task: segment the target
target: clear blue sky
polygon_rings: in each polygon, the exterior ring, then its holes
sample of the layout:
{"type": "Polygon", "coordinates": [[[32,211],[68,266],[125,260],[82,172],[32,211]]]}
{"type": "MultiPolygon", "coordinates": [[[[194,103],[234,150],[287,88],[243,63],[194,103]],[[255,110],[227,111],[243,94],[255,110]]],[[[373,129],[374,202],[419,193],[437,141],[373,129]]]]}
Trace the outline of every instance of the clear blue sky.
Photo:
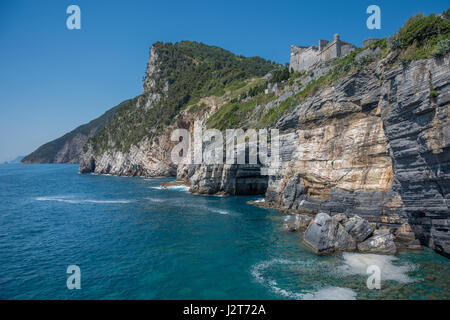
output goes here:
{"type": "Polygon", "coordinates": [[[304,45],[316,44],[318,39],[331,39],[334,33],[339,33],[342,39],[360,46],[363,39],[370,37],[381,37],[391,35],[413,14],[439,12],[450,5],[448,1],[433,0],[385,1],[365,0],[323,1],[280,0],[274,1],[256,0],[199,1],[191,0],[177,1],[163,0],[156,1],[46,0],[38,1],[0,0],[0,161],[10,160],[18,155],[26,155],[42,144],[58,137],[80,125],[93,119],[124,100],[140,94],[150,45],[157,41],[167,41],[192,40],[222,47],[235,53],[250,56],[258,55],[284,64],[289,58],[291,44],[304,45]],[[72,3],[81,7],[82,30],[68,30],[66,26],[66,8],[72,3]],[[382,30],[368,30],[365,22],[368,16],[365,12],[370,3],[381,7],[382,30]]]}

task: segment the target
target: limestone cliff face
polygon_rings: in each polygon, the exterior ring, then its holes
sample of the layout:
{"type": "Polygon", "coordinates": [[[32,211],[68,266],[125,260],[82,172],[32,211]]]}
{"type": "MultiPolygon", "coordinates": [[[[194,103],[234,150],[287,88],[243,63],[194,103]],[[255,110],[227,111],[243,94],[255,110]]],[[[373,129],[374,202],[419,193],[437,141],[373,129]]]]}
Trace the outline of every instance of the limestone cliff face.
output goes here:
{"type": "Polygon", "coordinates": [[[450,182],[449,159],[449,134],[450,78],[449,55],[443,58],[415,61],[406,66],[390,67],[394,57],[391,53],[386,59],[370,65],[356,73],[352,74],[300,104],[291,112],[278,121],[277,126],[284,130],[295,130],[290,134],[285,136],[282,144],[283,166],[276,176],[270,177],[265,202],[271,206],[294,212],[317,212],[357,214],[371,221],[392,229],[400,236],[405,233],[417,237],[425,244],[445,255],[450,255],[449,200],[450,182]],[[438,92],[437,96],[431,94],[432,87],[438,92]]]}
{"type": "Polygon", "coordinates": [[[172,143],[166,139],[171,136],[166,135],[162,135],[160,140],[154,141],[152,143],[147,140],[140,142],[137,146],[133,145],[128,152],[123,152],[118,150],[112,151],[106,151],[100,154],[95,154],[91,145],[89,149],[81,155],[79,172],[82,173],[108,174],[122,176],[143,176],[150,177],[175,176],[176,172],[176,166],[171,163],[170,158],[170,152],[173,147],[172,143]]]}
{"type": "Polygon", "coordinates": [[[258,57],[245,58],[220,48],[188,41],[182,41],[174,44],[158,42],[151,47],[142,94],[133,99],[129,107],[119,112],[112,122],[95,137],[88,142],[81,157],[79,172],[134,176],[171,176],[176,174],[176,167],[171,160],[171,152],[175,144],[170,139],[173,130],[180,127],[189,129],[196,118],[207,116],[217,109],[215,99],[230,100],[223,97],[227,88],[232,84],[245,85],[247,81],[264,76],[269,71],[274,69],[278,65],[258,57]],[[197,108],[197,116],[185,111],[190,108],[197,108]]]}
{"type": "MultiPolygon", "coordinates": [[[[179,112],[171,125],[164,124],[161,131],[152,130],[125,152],[117,145],[122,139],[111,139],[110,135],[104,135],[107,148],[99,151],[98,145],[89,144],[81,158],[80,172],[134,176],[175,176],[191,186],[191,192],[203,194],[221,194],[232,195],[265,194],[265,205],[293,213],[319,213],[357,215],[382,228],[386,227],[392,231],[397,239],[418,240],[444,255],[450,256],[449,197],[450,184],[449,159],[450,55],[438,58],[413,61],[403,65],[399,63],[397,52],[393,51],[382,59],[370,59],[360,68],[310,96],[303,96],[279,118],[274,126],[282,132],[281,147],[282,166],[274,176],[261,176],[259,165],[174,165],[170,159],[174,143],[170,141],[170,134],[176,127],[192,130],[195,119],[205,121],[228,102],[219,105],[217,96],[201,98],[201,110],[196,115],[188,108],[179,112]]],[[[173,80],[166,78],[163,61],[158,51],[152,48],[142,95],[136,99],[134,108],[128,115],[153,109],[173,93],[173,80]]],[[[286,86],[273,100],[262,105],[256,104],[253,115],[256,125],[259,117],[299,94],[310,82],[331,70],[332,65],[321,65],[291,86],[286,86]]],[[[370,48],[358,54],[361,59],[368,55],[378,56],[381,50],[370,48]]],[[[125,129],[134,129],[133,121],[123,124],[125,129]]],[[[117,127],[112,128],[118,132],[126,132],[117,127]]],[[[186,59],[196,65],[198,60],[186,59]]],[[[115,118],[124,116],[119,113],[115,118]]]]}
{"type": "MultiPolygon", "coordinates": [[[[434,59],[414,61],[405,66],[394,63],[397,57],[392,53],[382,60],[374,62],[353,73],[301,103],[279,120],[275,126],[285,133],[280,138],[282,166],[277,174],[268,178],[264,205],[289,212],[316,214],[323,211],[332,215],[343,213],[350,216],[358,215],[382,228],[389,228],[397,239],[408,240],[418,239],[423,244],[446,256],[450,256],[449,198],[450,184],[449,157],[450,56],[434,59]]],[[[262,194],[266,181],[257,167],[216,165],[178,166],[177,178],[189,182],[192,192],[206,194],[262,194]]]]}
{"type": "MultiPolygon", "coordinates": [[[[131,145],[128,150],[122,150],[115,146],[115,141],[108,136],[107,147],[99,152],[95,151],[91,143],[87,144],[85,150],[80,157],[80,164],[79,173],[86,173],[107,174],[125,176],[148,176],[152,177],[163,176],[175,176],[176,172],[176,166],[170,162],[170,153],[174,145],[170,140],[170,134],[174,128],[168,125],[162,133],[159,133],[155,139],[150,139],[146,137],[136,143],[131,145]]],[[[146,72],[146,76],[143,88],[143,94],[135,98],[133,107],[135,111],[151,109],[166,96],[169,88],[168,80],[163,78],[161,75],[162,62],[159,56],[157,46],[152,46],[146,72]],[[156,84],[164,83],[162,88],[156,84]]]]}

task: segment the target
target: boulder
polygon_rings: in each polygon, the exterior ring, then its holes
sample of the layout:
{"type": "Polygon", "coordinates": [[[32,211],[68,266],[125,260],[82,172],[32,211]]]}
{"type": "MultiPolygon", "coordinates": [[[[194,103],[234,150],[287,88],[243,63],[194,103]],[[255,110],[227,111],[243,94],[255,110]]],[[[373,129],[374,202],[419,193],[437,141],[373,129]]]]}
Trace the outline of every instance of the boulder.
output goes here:
{"type": "Polygon", "coordinates": [[[395,254],[397,251],[397,249],[392,236],[389,232],[385,232],[374,235],[362,243],[358,244],[358,250],[363,253],[386,254],[395,254]]]}
{"type": "Polygon", "coordinates": [[[325,213],[319,213],[309,226],[304,235],[304,243],[312,249],[317,254],[326,254],[347,251],[354,251],[356,248],[356,244],[354,240],[351,236],[339,222],[325,213]]]}
{"type": "Polygon", "coordinates": [[[354,238],[356,242],[362,242],[368,238],[373,232],[373,230],[369,222],[366,220],[356,215],[347,220],[344,225],[345,226],[345,230],[354,238]]]}
{"type": "Polygon", "coordinates": [[[289,231],[293,232],[301,230],[306,230],[306,229],[309,225],[312,219],[308,216],[299,214],[294,214],[286,217],[284,221],[284,228],[289,231]]]}
{"type": "Polygon", "coordinates": [[[344,224],[348,221],[348,217],[344,214],[340,213],[337,214],[332,217],[337,220],[339,223],[344,224]]]}

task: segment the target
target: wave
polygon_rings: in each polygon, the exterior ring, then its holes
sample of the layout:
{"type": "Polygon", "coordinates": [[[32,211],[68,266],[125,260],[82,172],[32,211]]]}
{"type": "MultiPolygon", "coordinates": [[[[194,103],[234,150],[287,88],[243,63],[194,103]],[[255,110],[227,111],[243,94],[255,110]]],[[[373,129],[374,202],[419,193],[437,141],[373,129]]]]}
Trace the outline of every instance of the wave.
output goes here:
{"type": "Polygon", "coordinates": [[[166,190],[183,191],[189,191],[189,187],[185,186],[172,186],[164,187],[158,186],[154,186],[152,187],[148,187],[152,189],[162,190],[166,190]]]}
{"type": "Polygon", "coordinates": [[[212,212],[224,215],[229,215],[230,213],[228,211],[219,209],[214,209],[206,208],[206,210],[212,211],[212,212]]]}
{"type": "Polygon", "coordinates": [[[282,259],[274,259],[269,261],[263,262],[253,267],[251,273],[257,282],[269,288],[273,292],[279,295],[290,299],[303,300],[356,300],[357,293],[351,289],[347,288],[330,286],[331,287],[320,288],[315,291],[297,292],[281,288],[275,279],[266,279],[263,275],[267,268],[277,264],[288,265],[298,265],[305,268],[309,266],[311,268],[313,264],[302,261],[293,261],[282,259]]]}
{"type": "Polygon", "coordinates": [[[381,274],[381,280],[390,280],[402,283],[406,283],[415,282],[407,274],[416,268],[410,264],[395,265],[392,263],[399,260],[399,258],[392,256],[372,254],[343,253],[344,264],[336,269],[341,273],[345,275],[357,275],[368,276],[367,271],[367,267],[374,265],[380,268],[381,274]]]}
{"type": "Polygon", "coordinates": [[[125,200],[121,199],[117,200],[101,200],[79,199],[75,199],[68,197],[38,197],[34,200],[41,201],[51,201],[68,203],[73,204],[84,204],[88,203],[101,204],[124,204],[134,202],[131,200],[125,200]]]}
{"type": "Polygon", "coordinates": [[[156,203],[164,202],[164,201],[163,199],[155,198],[145,197],[144,199],[148,200],[152,202],[158,202],[156,203]]]}

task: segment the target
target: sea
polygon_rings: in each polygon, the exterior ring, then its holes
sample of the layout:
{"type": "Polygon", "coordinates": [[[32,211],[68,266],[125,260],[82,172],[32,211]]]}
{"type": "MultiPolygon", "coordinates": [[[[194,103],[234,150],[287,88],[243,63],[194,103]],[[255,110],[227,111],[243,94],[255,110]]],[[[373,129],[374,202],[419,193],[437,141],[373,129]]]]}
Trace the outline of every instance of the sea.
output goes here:
{"type": "Polygon", "coordinates": [[[0,299],[262,299],[340,299],[450,299],[450,260],[428,249],[402,252],[395,256],[349,253],[327,256],[316,256],[301,244],[301,234],[284,231],[283,224],[286,214],[249,205],[247,201],[262,201],[262,197],[224,197],[191,195],[186,187],[178,186],[163,188],[159,184],[175,180],[171,178],[120,177],[78,173],[78,165],[56,164],[35,165],[8,164],[0,166],[0,299]],[[379,270],[379,289],[368,284],[373,282],[371,265],[379,270]]]}

